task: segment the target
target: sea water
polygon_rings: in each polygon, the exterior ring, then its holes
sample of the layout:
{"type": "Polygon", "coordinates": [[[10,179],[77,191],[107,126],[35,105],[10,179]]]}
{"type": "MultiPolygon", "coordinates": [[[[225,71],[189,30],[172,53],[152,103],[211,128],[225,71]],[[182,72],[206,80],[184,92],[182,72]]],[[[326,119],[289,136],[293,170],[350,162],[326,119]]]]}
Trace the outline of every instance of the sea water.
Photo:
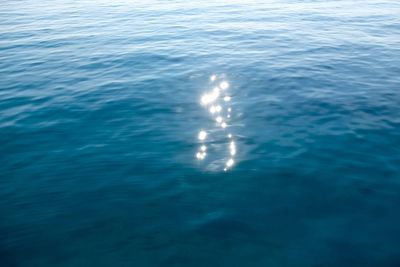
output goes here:
{"type": "Polygon", "coordinates": [[[400,266],[400,2],[387,0],[301,1],[294,0],[210,1],[146,1],[2,0],[0,7],[0,266],[305,266],[400,266]]]}

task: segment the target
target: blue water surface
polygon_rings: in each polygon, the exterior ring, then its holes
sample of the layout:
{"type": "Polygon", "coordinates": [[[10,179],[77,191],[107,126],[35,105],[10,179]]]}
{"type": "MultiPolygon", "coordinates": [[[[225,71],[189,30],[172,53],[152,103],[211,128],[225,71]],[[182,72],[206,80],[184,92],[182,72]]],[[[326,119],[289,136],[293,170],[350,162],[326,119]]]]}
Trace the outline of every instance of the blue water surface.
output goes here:
{"type": "Polygon", "coordinates": [[[53,1],[2,0],[0,9],[0,266],[278,266],[314,267],[345,266],[400,266],[400,2],[387,0],[302,1],[298,0],[200,1],[57,0],[53,1]],[[201,97],[213,89],[212,76],[229,83],[231,116],[224,130],[201,102],[201,97]],[[227,133],[232,133],[236,148],[234,164],[224,172],[229,155],[227,133]],[[202,160],[195,158],[201,144],[207,146],[207,156],[202,160]],[[198,140],[200,130],[208,132],[205,140],[198,140]]]}

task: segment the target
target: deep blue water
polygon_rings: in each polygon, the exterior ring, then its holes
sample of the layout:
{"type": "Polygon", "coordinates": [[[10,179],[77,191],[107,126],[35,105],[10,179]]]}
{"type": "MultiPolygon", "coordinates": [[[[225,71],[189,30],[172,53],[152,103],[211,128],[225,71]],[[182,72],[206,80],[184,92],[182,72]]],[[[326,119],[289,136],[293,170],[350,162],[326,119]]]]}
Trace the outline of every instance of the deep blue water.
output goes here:
{"type": "Polygon", "coordinates": [[[0,266],[286,266],[315,267],[338,266],[400,266],[400,3],[396,1],[373,0],[361,1],[155,1],[84,1],[62,0],[51,1],[3,0],[0,9],[0,266]],[[229,88],[220,93],[221,112],[210,113],[211,108],[200,100],[223,81],[229,82],[229,88]],[[203,159],[195,159],[203,144],[207,148],[203,159]],[[229,155],[229,142],[234,142],[236,155],[229,155]],[[218,114],[222,116],[227,128],[215,121],[218,114]],[[198,140],[200,131],[207,133],[205,140],[198,140]],[[230,101],[223,101],[222,96],[231,96],[230,101]],[[231,156],[233,165],[226,168],[231,156]]]}

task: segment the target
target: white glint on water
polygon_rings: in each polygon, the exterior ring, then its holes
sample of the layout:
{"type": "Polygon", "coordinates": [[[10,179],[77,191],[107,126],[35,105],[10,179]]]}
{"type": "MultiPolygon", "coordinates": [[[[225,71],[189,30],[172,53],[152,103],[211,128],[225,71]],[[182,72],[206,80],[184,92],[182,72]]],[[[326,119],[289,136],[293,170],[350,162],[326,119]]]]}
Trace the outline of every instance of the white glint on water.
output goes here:
{"type": "Polygon", "coordinates": [[[234,161],[231,157],[226,163],[226,167],[229,168],[230,168],[234,165],[234,161]]]}
{"type": "Polygon", "coordinates": [[[219,91],[217,90],[214,91],[208,94],[203,95],[202,99],[201,97],[201,102],[203,105],[207,105],[214,102],[215,101],[216,101],[219,96],[219,91]]]}
{"type": "Polygon", "coordinates": [[[236,154],[236,146],[234,142],[232,140],[229,147],[231,156],[237,155],[236,154]]]}
{"type": "Polygon", "coordinates": [[[206,156],[206,153],[204,152],[199,152],[196,154],[196,158],[199,160],[203,160],[206,156]]]}
{"type": "MultiPolygon", "coordinates": [[[[214,129],[201,130],[198,135],[199,148],[195,155],[196,159],[200,161],[204,161],[207,155],[206,151],[210,153],[219,153],[221,140],[212,139],[219,135],[219,132],[223,132],[230,128],[230,120],[232,111],[231,102],[232,97],[226,91],[230,86],[229,82],[225,79],[216,75],[212,75],[210,78],[210,89],[205,92],[200,98],[200,103],[206,110],[211,119],[217,123],[210,127],[214,129]],[[206,144],[211,144],[209,152],[206,144]],[[207,131],[213,134],[209,138],[207,131]]],[[[225,171],[231,170],[235,163],[235,158],[237,154],[237,148],[236,144],[233,140],[234,136],[230,130],[225,136],[228,149],[225,154],[227,156],[221,161],[226,163],[220,167],[225,171]]],[[[220,164],[220,160],[216,160],[212,163],[214,167],[220,164]]],[[[209,162],[212,157],[208,160],[209,162]]]]}
{"type": "Polygon", "coordinates": [[[216,107],[215,106],[211,106],[209,110],[211,114],[215,114],[213,113],[217,112],[216,107]]]}
{"type": "Polygon", "coordinates": [[[225,90],[229,88],[229,83],[226,81],[222,81],[220,84],[220,88],[223,90],[225,90]]]}
{"type": "Polygon", "coordinates": [[[198,135],[198,139],[201,140],[205,140],[207,136],[207,133],[203,130],[201,130],[198,135]]]}

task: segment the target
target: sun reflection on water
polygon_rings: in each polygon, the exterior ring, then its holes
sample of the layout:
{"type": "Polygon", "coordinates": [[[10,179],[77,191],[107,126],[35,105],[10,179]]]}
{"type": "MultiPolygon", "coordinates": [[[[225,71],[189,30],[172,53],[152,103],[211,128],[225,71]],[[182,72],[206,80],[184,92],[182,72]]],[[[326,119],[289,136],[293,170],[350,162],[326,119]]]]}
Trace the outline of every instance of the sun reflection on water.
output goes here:
{"type": "MultiPolygon", "coordinates": [[[[223,170],[226,171],[230,169],[234,166],[237,149],[233,134],[229,131],[229,126],[232,110],[230,106],[232,97],[229,90],[230,86],[229,82],[222,77],[213,74],[210,78],[210,89],[203,94],[200,99],[200,103],[209,114],[213,121],[215,121],[215,128],[228,132],[227,137],[227,151],[228,151],[223,170]]],[[[207,155],[207,147],[206,145],[208,133],[203,129],[198,132],[198,138],[200,145],[199,149],[196,154],[197,160],[204,160],[207,155]]]]}

